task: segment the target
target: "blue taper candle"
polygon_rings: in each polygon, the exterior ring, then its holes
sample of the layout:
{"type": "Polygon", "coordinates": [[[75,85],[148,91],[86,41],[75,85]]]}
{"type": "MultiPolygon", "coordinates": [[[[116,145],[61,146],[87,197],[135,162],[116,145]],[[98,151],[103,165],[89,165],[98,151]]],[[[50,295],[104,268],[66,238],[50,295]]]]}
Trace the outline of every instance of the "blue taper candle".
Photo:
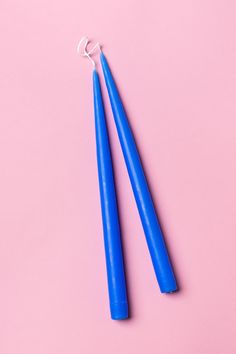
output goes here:
{"type": "Polygon", "coordinates": [[[128,318],[128,307],[126,287],[120,231],[116,197],[114,180],[108,133],[107,128],[99,78],[97,71],[94,68],[93,75],[94,107],[95,120],[96,140],[97,161],[99,182],[100,197],[102,213],[104,240],[106,261],[108,285],[110,306],[111,318],[116,320],[128,318]]]}
{"type": "Polygon", "coordinates": [[[100,58],[103,71],[111,105],[118,134],[128,172],[137,205],[144,230],[149,250],[154,268],[161,292],[166,293],[177,291],[177,286],[175,278],[161,229],[154,206],[145,176],[134,138],[129,125],[123,105],[106,59],[103,53],[101,53],[100,58]]]}

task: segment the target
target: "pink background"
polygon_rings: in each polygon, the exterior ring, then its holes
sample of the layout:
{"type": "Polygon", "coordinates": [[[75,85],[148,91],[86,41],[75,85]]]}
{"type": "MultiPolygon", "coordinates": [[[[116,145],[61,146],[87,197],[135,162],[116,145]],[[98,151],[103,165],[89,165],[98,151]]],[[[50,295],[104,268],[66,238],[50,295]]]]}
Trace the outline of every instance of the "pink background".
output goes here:
{"type": "Polygon", "coordinates": [[[236,6],[234,0],[149,0],[145,1],[123,0],[118,1],[42,0],[0,0],[0,39],[1,53],[0,76],[0,288],[0,354],[7,354],[158,354],[235,354],[236,308],[235,304],[236,234],[235,202],[236,198],[236,23],[236,6]],[[76,55],[76,47],[81,36],[85,34],[101,42],[117,81],[135,134],[175,267],[181,289],[178,294],[167,296],[160,294],[153,271],[113,122],[106,91],[104,93],[115,168],[132,317],[129,321],[115,322],[110,320],[109,313],[96,164],[90,63],[76,55]]]}

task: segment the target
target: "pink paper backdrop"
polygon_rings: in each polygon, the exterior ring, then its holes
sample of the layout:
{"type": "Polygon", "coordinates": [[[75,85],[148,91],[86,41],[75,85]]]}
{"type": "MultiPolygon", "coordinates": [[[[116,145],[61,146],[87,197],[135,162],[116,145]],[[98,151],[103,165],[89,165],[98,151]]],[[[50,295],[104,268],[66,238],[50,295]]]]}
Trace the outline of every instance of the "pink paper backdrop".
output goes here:
{"type": "Polygon", "coordinates": [[[235,304],[236,234],[235,202],[236,198],[236,20],[236,6],[233,0],[190,0],[145,1],[123,0],[118,1],[44,0],[0,0],[0,41],[1,51],[0,74],[0,347],[0,354],[158,354],[235,354],[236,308],[235,304]],[[116,322],[109,320],[108,301],[96,165],[90,63],[76,55],[77,42],[85,34],[101,42],[116,78],[136,137],[175,267],[181,289],[178,294],[167,296],[160,294],[153,271],[117,137],[106,92],[104,91],[116,176],[132,317],[129,321],[116,322]]]}

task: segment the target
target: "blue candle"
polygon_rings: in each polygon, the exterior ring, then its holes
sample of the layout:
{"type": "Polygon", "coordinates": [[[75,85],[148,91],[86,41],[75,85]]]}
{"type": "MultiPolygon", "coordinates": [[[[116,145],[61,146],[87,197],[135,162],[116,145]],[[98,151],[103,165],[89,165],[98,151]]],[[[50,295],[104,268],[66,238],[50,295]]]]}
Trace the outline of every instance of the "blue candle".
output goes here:
{"type": "Polygon", "coordinates": [[[177,285],[170,261],[165,243],[155,210],[152,199],[144,173],[136,145],[120,97],[106,59],[103,53],[101,53],[100,58],[111,105],[118,134],[123,153],[132,187],[142,223],[146,237],[146,239],[154,268],[161,292],[166,293],[177,291],[177,285]]]}
{"type": "Polygon", "coordinates": [[[112,163],[107,129],[101,91],[99,77],[97,72],[94,68],[93,75],[94,107],[95,119],[96,141],[97,159],[101,206],[102,212],[104,239],[107,273],[109,296],[111,317],[116,320],[128,318],[128,308],[126,288],[120,232],[117,204],[114,182],[112,163]]]}

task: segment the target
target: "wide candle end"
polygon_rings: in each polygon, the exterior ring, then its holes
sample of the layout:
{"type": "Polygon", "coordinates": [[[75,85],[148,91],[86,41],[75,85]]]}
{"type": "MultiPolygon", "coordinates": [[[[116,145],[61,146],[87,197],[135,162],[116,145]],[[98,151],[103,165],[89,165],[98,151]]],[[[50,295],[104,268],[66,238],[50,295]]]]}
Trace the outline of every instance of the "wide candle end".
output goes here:
{"type": "Polygon", "coordinates": [[[128,306],[127,302],[120,302],[118,303],[112,303],[110,304],[111,318],[114,320],[123,320],[128,318],[129,317],[128,310],[128,306]]]}

